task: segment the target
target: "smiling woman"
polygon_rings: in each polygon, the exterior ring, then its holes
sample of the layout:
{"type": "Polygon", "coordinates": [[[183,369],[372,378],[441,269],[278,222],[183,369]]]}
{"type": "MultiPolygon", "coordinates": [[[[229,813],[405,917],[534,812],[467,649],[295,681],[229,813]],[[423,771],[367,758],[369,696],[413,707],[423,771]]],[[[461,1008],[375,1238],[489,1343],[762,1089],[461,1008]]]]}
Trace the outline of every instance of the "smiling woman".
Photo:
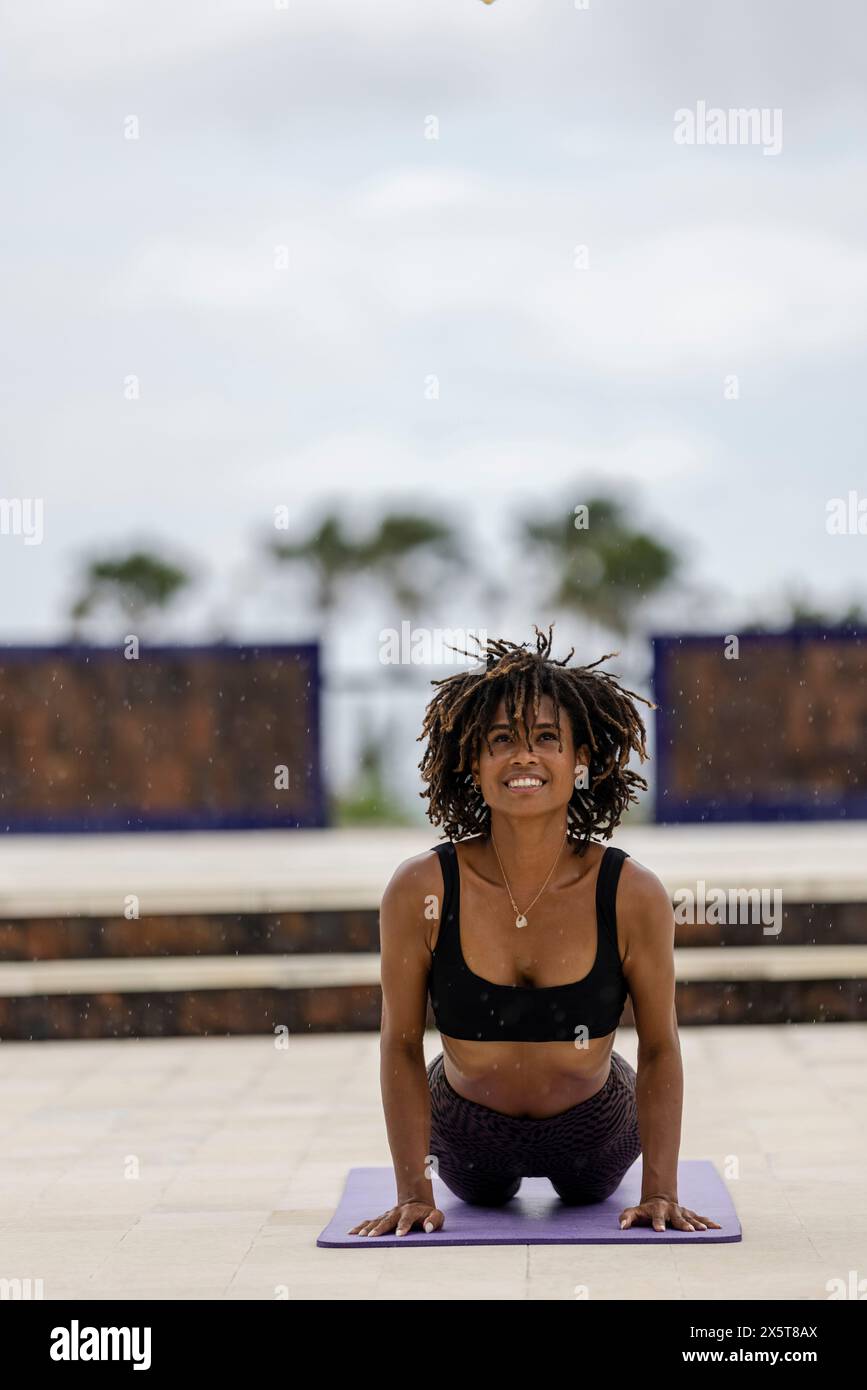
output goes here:
{"type": "Polygon", "coordinates": [[[632,693],[594,665],[573,668],[551,657],[551,635],[536,629],[536,652],[506,641],[488,641],[485,666],[439,680],[420,736],[429,740],[421,765],[432,824],[444,824],[448,840],[400,865],[386,888],[381,907],[382,991],[381,1085],[397,1186],[396,1207],[353,1228],[353,1235],[440,1229],[445,1219],[433,1201],[432,1171],[466,1202],[498,1206],[514,1197],[524,1176],[546,1176],[566,1204],[600,1202],[616,1190],[630,1166],[643,1154],[641,1202],[621,1212],[621,1223],[694,1230],[715,1224],[679,1206],[676,1188],[682,1097],[682,1071],[674,1005],[673,918],[671,900],[657,877],[618,848],[592,839],[609,839],[644,779],[627,767],[632,752],[646,759],[644,727],[632,693]],[[612,1047],[627,995],[631,995],[639,1042],[639,1075],[612,1047]],[[444,1049],[426,1068],[423,1044],[428,993],[444,1049]]]}
{"type": "MultiPolygon", "coordinates": [[[[503,760],[503,752],[523,742],[517,717],[530,711],[538,746],[557,746],[560,755],[557,766],[568,779],[570,795],[566,799],[569,836],[578,852],[597,833],[609,838],[629,803],[637,800],[637,790],[647,788],[645,779],[627,766],[633,753],[646,760],[645,729],[634,700],[654,707],[651,702],[621,687],[613,675],[595,670],[610,654],[585,667],[567,667],[574,650],[562,661],[551,657],[551,627],[546,636],[536,627],[536,653],[506,641],[488,641],[485,672],[471,671],[433,683],[439,687],[428,709],[420,738],[429,742],[419,770],[428,786],[429,818],[434,825],[442,824],[449,839],[462,839],[474,833],[489,833],[494,810],[478,781],[478,752],[482,746],[488,759],[514,776],[532,770],[503,760]],[[574,768],[566,766],[573,751],[580,755],[574,768]],[[573,746],[564,754],[563,738],[572,736],[573,746]],[[563,711],[569,716],[565,728],[560,722],[563,711]],[[592,795],[581,794],[592,786],[592,795]]],[[[524,724],[523,743],[529,744],[528,724],[524,724]]]]}

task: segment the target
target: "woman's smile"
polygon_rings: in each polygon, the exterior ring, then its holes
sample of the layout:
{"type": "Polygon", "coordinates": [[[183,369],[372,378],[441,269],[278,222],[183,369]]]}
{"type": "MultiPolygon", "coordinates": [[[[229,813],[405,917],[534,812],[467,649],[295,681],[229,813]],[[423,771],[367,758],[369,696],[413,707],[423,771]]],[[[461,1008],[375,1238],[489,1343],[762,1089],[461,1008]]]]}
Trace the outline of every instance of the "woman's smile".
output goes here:
{"type": "Polygon", "coordinates": [[[517,795],[530,795],[540,792],[546,784],[545,779],[533,774],[515,774],[506,780],[505,785],[510,792],[517,795]]]}

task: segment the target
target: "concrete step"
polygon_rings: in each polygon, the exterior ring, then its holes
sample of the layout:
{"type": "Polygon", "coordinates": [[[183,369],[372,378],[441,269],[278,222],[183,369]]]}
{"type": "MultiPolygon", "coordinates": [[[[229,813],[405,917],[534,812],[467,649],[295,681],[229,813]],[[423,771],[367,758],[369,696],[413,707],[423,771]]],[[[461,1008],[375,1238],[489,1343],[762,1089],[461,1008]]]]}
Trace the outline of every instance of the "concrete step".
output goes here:
{"type": "MultiPolygon", "coordinates": [[[[7,835],[0,842],[0,918],[51,917],[115,917],[123,914],[128,895],[137,896],[139,915],[213,913],[277,913],[288,911],[376,910],[392,872],[402,860],[430,848],[442,838],[435,828],[369,829],[91,835],[7,835]]],[[[786,903],[867,902],[867,821],[777,825],[643,826],[619,830],[613,841],[654,871],[673,895],[681,888],[694,888],[699,879],[712,887],[780,889],[786,903]]]]}
{"type": "MultiPolygon", "coordinates": [[[[338,955],[158,958],[79,961],[8,962],[0,966],[0,1036],[7,1040],[95,1037],[156,1037],[286,1033],[293,1036],[314,1033],[379,1030],[382,1004],[376,953],[338,955]]],[[[680,1026],[728,1023],[854,1022],[866,1019],[867,947],[806,948],[773,946],[761,948],[676,950],[676,1009],[680,1026]]],[[[635,1026],[629,999],[622,1018],[623,1026],[635,1026]]],[[[428,1004],[427,1027],[436,1026],[428,1004]]]]}
{"type": "MultiPolygon", "coordinates": [[[[317,989],[380,984],[380,955],[355,953],[336,955],[213,957],[161,957],[0,963],[0,999],[24,995],[81,994],[266,988],[271,989],[317,989]]],[[[844,947],[776,947],[675,949],[676,980],[684,982],[867,980],[867,945],[844,947]]]]}

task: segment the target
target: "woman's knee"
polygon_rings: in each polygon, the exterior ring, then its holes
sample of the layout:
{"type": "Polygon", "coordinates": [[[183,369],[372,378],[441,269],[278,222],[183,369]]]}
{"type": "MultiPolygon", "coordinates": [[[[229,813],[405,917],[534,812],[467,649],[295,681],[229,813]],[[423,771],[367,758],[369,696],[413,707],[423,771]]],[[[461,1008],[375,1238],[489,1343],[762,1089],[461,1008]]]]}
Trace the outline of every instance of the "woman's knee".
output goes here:
{"type": "Polygon", "coordinates": [[[490,1207],[497,1207],[507,1204],[517,1193],[521,1184],[520,1177],[504,1186],[495,1186],[468,1194],[465,1199],[469,1204],[490,1207]]]}
{"type": "Polygon", "coordinates": [[[594,1204],[605,1200],[615,1192],[622,1181],[622,1176],[617,1176],[604,1183],[582,1183],[577,1180],[550,1180],[555,1191],[565,1205],[574,1206],[594,1204]]]}
{"type": "Polygon", "coordinates": [[[486,1180],[469,1181],[464,1174],[460,1177],[439,1171],[439,1175],[452,1193],[467,1204],[488,1207],[496,1207],[504,1205],[517,1194],[522,1180],[520,1176],[510,1179],[486,1180]]]}
{"type": "Polygon", "coordinates": [[[626,1175],[641,1154],[640,1136],[636,1133],[625,1136],[607,1153],[603,1153],[591,1159],[576,1173],[555,1173],[549,1177],[553,1187],[564,1202],[570,1205],[580,1205],[604,1201],[616,1191],[626,1175]]]}

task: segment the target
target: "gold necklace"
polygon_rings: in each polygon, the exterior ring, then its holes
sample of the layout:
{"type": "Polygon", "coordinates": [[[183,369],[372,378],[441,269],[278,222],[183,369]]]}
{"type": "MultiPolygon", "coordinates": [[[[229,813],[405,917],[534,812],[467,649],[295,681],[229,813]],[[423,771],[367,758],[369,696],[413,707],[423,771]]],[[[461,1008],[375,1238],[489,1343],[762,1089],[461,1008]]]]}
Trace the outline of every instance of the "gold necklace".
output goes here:
{"type": "MultiPolygon", "coordinates": [[[[544,890],[553,873],[561,854],[563,846],[559,847],[557,856],[542,887],[524,912],[520,911],[511,892],[496,845],[492,831],[491,839],[506,887],[516,914],[515,928],[522,928],[528,925],[527,913],[534,905],[544,890]]],[[[564,846],[568,838],[568,828],[564,840],[564,846]]]]}

